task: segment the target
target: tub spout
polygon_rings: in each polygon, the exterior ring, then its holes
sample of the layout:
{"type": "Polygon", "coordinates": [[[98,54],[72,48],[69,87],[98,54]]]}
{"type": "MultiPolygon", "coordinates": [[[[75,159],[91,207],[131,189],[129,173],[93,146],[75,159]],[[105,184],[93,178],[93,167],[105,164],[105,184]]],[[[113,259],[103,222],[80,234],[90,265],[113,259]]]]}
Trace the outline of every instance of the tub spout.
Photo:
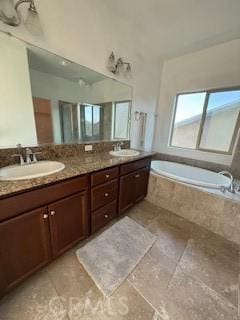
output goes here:
{"type": "Polygon", "coordinates": [[[228,188],[228,191],[232,193],[235,193],[235,187],[233,182],[234,180],[233,176],[230,172],[226,171],[222,171],[218,173],[225,176],[228,176],[230,179],[230,184],[228,188]]]}

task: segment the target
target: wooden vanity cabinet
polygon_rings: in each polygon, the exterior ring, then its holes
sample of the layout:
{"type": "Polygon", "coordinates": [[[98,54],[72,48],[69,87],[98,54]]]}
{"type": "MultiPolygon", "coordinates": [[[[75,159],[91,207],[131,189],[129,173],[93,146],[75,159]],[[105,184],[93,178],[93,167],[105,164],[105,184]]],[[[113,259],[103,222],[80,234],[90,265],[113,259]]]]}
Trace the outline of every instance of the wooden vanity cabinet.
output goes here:
{"type": "Polygon", "coordinates": [[[88,223],[87,204],[87,192],[82,192],[60,200],[48,206],[48,213],[50,224],[50,230],[53,256],[54,258],[58,256],[79,241],[87,237],[89,232],[87,227],[88,223]]]}
{"type": "Polygon", "coordinates": [[[114,167],[109,169],[105,169],[95,173],[92,173],[91,178],[91,231],[92,233],[98,230],[108,224],[112,220],[117,217],[117,205],[118,195],[119,173],[119,167],[114,167]]]}
{"type": "Polygon", "coordinates": [[[144,198],[147,194],[148,183],[150,166],[151,159],[148,158],[128,164],[122,166],[120,171],[123,175],[120,177],[119,188],[119,201],[118,210],[119,214],[121,214],[131,207],[136,203],[144,198]],[[129,171],[131,173],[124,174],[129,171]],[[139,167],[143,166],[143,168],[139,167]],[[138,170],[134,169],[138,168],[138,170]]]}
{"type": "Polygon", "coordinates": [[[79,241],[85,238],[89,235],[88,192],[88,177],[80,177],[65,182],[61,182],[51,186],[32,191],[8,198],[0,200],[0,217],[7,215],[12,217],[6,220],[0,222],[0,296],[37,270],[44,266],[79,241]],[[29,210],[26,212],[19,212],[16,199],[21,203],[25,202],[23,208],[29,210]],[[45,203],[46,204],[36,209],[32,208],[45,203]],[[49,199],[53,199],[57,201],[49,203],[49,199]],[[72,191],[74,193],[69,195],[72,191]]]}
{"type": "Polygon", "coordinates": [[[48,218],[47,209],[46,207],[31,211],[1,223],[0,224],[0,295],[9,290],[19,282],[35,271],[47,264],[51,258],[51,248],[48,218]]]}
{"type": "Polygon", "coordinates": [[[90,233],[97,231],[126,210],[145,197],[147,190],[151,157],[138,160],[95,172],[91,174],[70,179],[37,189],[0,199],[0,296],[37,270],[41,268],[60,255],[79,241],[85,239],[90,233]]]}

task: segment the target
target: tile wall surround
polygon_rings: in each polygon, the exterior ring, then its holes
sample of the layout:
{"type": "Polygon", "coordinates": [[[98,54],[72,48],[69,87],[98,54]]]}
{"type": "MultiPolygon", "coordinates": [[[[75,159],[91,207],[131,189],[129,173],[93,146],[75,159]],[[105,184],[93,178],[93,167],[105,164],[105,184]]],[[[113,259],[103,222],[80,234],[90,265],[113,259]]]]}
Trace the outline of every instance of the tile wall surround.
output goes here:
{"type": "MultiPolygon", "coordinates": [[[[113,150],[113,145],[116,141],[103,141],[101,142],[93,142],[87,143],[54,145],[54,144],[45,145],[34,147],[29,148],[34,152],[41,152],[41,154],[37,156],[39,160],[53,160],[61,158],[81,156],[83,153],[86,153],[83,146],[91,144],[93,147],[93,151],[87,153],[91,153],[105,152],[113,150]]],[[[18,159],[11,156],[20,152],[25,157],[25,146],[21,149],[14,148],[0,149],[0,167],[2,167],[18,163],[18,159]]],[[[130,140],[124,140],[122,148],[130,148],[130,140]]]]}
{"type": "Polygon", "coordinates": [[[239,245],[240,245],[240,201],[235,201],[216,194],[210,193],[198,188],[177,182],[152,174],[150,174],[149,185],[147,200],[153,204],[168,210],[184,218],[221,236],[239,245]]]}

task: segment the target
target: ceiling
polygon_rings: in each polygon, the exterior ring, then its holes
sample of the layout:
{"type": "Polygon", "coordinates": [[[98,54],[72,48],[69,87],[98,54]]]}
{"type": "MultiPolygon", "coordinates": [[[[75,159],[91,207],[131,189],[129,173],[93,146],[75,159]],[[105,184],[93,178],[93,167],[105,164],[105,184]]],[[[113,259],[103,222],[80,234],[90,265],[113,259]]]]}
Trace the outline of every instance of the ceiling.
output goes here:
{"type": "Polygon", "coordinates": [[[28,56],[29,64],[30,68],[35,70],[68,80],[75,82],[77,82],[81,79],[88,84],[92,84],[107,78],[103,75],[85,67],[75,63],[70,62],[66,66],[62,65],[62,61],[68,61],[63,58],[44,50],[30,45],[28,45],[28,56]]]}
{"type": "Polygon", "coordinates": [[[109,17],[112,16],[113,20],[109,20],[110,22],[112,31],[117,33],[121,30],[123,41],[127,39],[132,41],[133,46],[138,46],[142,52],[147,50],[157,55],[163,59],[166,59],[201,49],[224,42],[235,39],[240,37],[240,0],[122,0],[120,1],[106,0],[101,2],[100,9],[103,13],[107,11],[109,17]]]}

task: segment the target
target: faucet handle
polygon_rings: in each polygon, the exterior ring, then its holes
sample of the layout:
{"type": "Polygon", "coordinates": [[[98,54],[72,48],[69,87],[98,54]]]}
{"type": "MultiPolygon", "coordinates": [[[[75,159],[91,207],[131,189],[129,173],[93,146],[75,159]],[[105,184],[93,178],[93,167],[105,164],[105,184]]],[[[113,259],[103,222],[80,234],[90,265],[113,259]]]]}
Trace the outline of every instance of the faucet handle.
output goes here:
{"type": "Polygon", "coordinates": [[[38,160],[36,156],[37,155],[42,154],[42,152],[34,152],[33,155],[33,162],[37,162],[38,160]]]}
{"type": "Polygon", "coordinates": [[[117,143],[116,143],[112,145],[114,147],[114,151],[117,151],[117,143]]]}
{"type": "Polygon", "coordinates": [[[19,157],[20,161],[20,165],[24,165],[24,160],[22,155],[20,154],[13,154],[12,157],[19,157]]]}

